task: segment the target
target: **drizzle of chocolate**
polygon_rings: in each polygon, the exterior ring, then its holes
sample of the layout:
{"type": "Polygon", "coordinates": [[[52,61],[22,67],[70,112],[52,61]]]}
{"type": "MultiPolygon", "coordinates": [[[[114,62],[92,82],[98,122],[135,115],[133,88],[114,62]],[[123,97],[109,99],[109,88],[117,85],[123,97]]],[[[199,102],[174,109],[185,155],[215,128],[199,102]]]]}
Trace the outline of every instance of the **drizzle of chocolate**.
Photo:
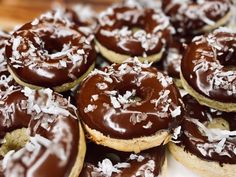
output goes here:
{"type": "Polygon", "coordinates": [[[216,118],[221,118],[227,121],[229,124],[230,131],[236,131],[236,113],[230,113],[213,110],[205,106],[200,105],[194,98],[189,95],[183,96],[183,101],[186,107],[186,114],[187,116],[182,125],[182,135],[178,138],[179,142],[178,145],[184,146],[185,150],[201,158],[206,160],[219,162],[221,164],[225,163],[228,164],[236,164],[236,135],[227,137],[225,134],[226,139],[223,137],[217,140],[209,140],[208,134],[204,134],[199,128],[199,127],[193,120],[197,121],[204,125],[206,122],[210,122],[216,118]]]}
{"type": "Polygon", "coordinates": [[[205,26],[208,25],[212,26],[216,23],[221,19],[225,17],[227,13],[229,13],[232,7],[232,4],[230,0],[206,0],[202,1],[190,0],[163,0],[162,7],[162,8],[166,15],[170,17],[170,20],[173,25],[178,33],[182,35],[191,34],[195,34],[205,26]]]}
{"type": "Polygon", "coordinates": [[[143,177],[148,175],[153,176],[157,176],[161,174],[163,165],[165,160],[165,150],[164,146],[153,148],[142,152],[138,154],[134,154],[123,152],[118,151],[94,144],[95,143],[87,143],[87,153],[83,169],[79,177],[86,177],[90,176],[103,177],[117,177],[138,176],[143,177]],[[103,169],[108,171],[113,170],[110,168],[115,168],[111,174],[111,175],[104,174],[103,169]],[[104,161],[111,162],[113,166],[105,166],[104,161]],[[119,172],[113,172],[117,170],[119,172]]]}
{"type": "Polygon", "coordinates": [[[192,42],[188,47],[182,60],[181,66],[181,70],[184,78],[191,87],[199,93],[213,100],[219,101],[227,103],[236,103],[236,71],[230,67],[235,67],[236,63],[235,56],[236,58],[236,34],[226,28],[221,28],[206,36],[199,36],[194,38],[192,42]]]}
{"type": "Polygon", "coordinates": [[[179,92],[173,83],[171,78],[159,72],[156,68],[150,67],[150,64],[143,64],[139,62],[137,58],[133,59],[133,58],[122,64],[115,64],[105,68],[101,71],[97,70],[93,71],[81,85],[76,98],[77,102],[77,105],[81,119],[89,128],[94,129],[104,134],[113,138],[124,139],[129,139],[153,135],[159,131],[170,131],[177,127],[182,120],[182,106],[179,92]]]}
{"type": "Polygon", "coordinates": [[[80,32],[75,25],[56,13],[52,13],[48,12],[32,22],[24,25],[19,29],[13,33],[6,46],[6,54],[8,65],[21,80],[27,83],[43,87],[51,87],[60,86],[63,84],[73,82],[85,73],[94,62],[96,57],[96,54],[92,40],[93,40],[93,35],[87,36],[80,32]]]}
{"type": "Polygon", "coordinates": [[[149,55],[156,54],[163,51],[166,47],[166,42],[169,40],[170,34],[174,32],[174,29],[170,25],[169,20],[160,10],[148,9],[143,8],[137,5],[135,6],[122,5],[123,4],[110,7],[104,12],[101,13],[99,17],[99,26],[96,35],[96,39],[104,46],[110,50],[118,53],[125,54],[131,56],[144,56],[149,55]]]}
{"type": "MultiPolygon", "coordinates": [[[[2,158],[0,175],[10,177],[28,176],[43,177],[54,176],[61,177],[68,176],[75,162],[78,153],[79,129],[76,113],[76,108],[72,106],[69,102],[60,95],[52,92],[52,90],[48,89],[37,91],[11,84],[12,78],[1,83],[0,87],[1,91],[0,96],[0,139],[3,140],[6,133],[16,130],[16,129],[27,128],[30,139],[25,146],[18,150],[7,152],[9,153],[2,158]]],[[[5,142],[1,140],[1,144],[5,142]]]]}

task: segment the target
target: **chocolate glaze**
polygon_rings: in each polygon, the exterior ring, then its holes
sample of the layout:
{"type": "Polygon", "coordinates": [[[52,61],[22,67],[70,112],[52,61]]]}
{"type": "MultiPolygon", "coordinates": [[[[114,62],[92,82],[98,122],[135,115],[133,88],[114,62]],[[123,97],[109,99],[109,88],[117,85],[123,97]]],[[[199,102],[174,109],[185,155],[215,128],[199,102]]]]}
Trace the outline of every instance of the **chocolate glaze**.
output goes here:
{"type": "Polygon", "coordinates": [[[145,177],[145,175],[150,174],[150,176],[154,176],[156,177],[161,174],[162,167],[164,163],[165,159],[165,150],[164,146],[162,146],[150,149],[134,155],[134,154],[117,151],[101,146],[96,145],[92,143],[88,143],[87,148],[87,153],[83,169],[79,177],[90,177],[94,176],[99,177],[108,177],[102,172],[98,171],[98,165],[99,161],[100,163],[105,159],[109,159],[113,164],[114,165],[120,163],[125,163],[129,166],[125,168],[118,168],[119,172],[118,173],[114,172],[112,174],[110,177],[128,177],[134,176],[145,177]],[[134,160],[129,158],[133,156],[137,156],[134,160]]]}
{"type": "Polygon", "coordinates": [[[229,113],[213,110],[205,106],[200,105],[194,98],[189,95],[185,95],[183,99],[184,104],[185,102],[186,109],[187,119],[183,121],[182,128],[182,134],[179,138],[180,143],[178,145],[184,146],[185,150],[203,159],[211,161],[215,161],[220,163],[235,164],[236,162],[236,156],[235,152],[236,144],[236,136],[232,136],[225,141],[224,146],[221,152],[217,152],[216,147],[210,147],[218,144],[220,140],[210,141],[206,134],[202,133],[199,129],[198,125],[191,121],[194,119],[204,124],[205,123],[211,121],[210,119],[221,118],[225,119],[229,123],[230,131],[236,131],[236,113],[229,113]]]}
{"type": "Polygon", "coordinates": [[[81,119],[89,128],[94,129],[104,134],[113,138],[124,139],[129,139],[153,135],[159,131],[169,131],[178,126],[182,119],[182,106],[179,92],[174,84],[173,85],[172,79],[146,64],[142,64],[136,59],[131,59],[120,66],[119,64],[110,66],[105,68],[101,71],[96,70],[90,74],[88,78],[82,83],[77,95],[77,105],[81,119]],[[171,115],[170,111],[174,111],[176,114],[171,115]],[[139,98],[135,101],[133,100],[139,98]]]}
{"type": "Polygon", "coordinates": [[[23,89],[19,86],[11,85],[11,80],[3,82],[6,83],[0,85],[1,92],[0,115],[0,139],[2,140],[8,131],[9,132],[23,128],[27,128],[30,138],[29,142],[27,142],[25,146],[9,155],[4,157],[3,161],[5,160],[5,167],[3,162],[1,164],[1,170],[0,172],[1,176],[12,177],[23,177],[27,176],[42,177],[54,176],[61,177],[69,176],[71,170],[74,165],[78,153],[79,139],[79,127],[75,109],[67,100],[63,99],[61,95],[52,93],[52,91],[48,89],[39,91],[35,91],[25,88],[23,89]]]}
{"type": "Polygon", "coordinates": [[[162,51],[166,48],[166,43],[169,39],[171,33],[173,29],[170,27],[169,20],[160,10],[149,9],[145,9],[139,6],[117,5],[106,9],[108,10],[100,14],[99,21],[99,25],[98,30],[96,34],[96,39],[104,46],[108,49],[121,54],[125,54],[131,56],[139,56],[156,54],[162,51]],[[137,31],[133,31],[134,27],[135,28],[141,29],[137,31]]]}
{"type": "Polygon", "coordinates": [[[194,38],[192,42],[189,46],[182,60],[181,66],[181,70],[184,78],[191,87],[199,93],[213,100],[219,101],[227,103],[236,103],[236,91],[235,87],[236,83],[236,71],[229,66],[235,66],[236,48],[235,49],[236,39],[236,34],[231,33],[225,29],[220,29],[215,31],[207,36],[202,36],[194,38]]]}
{"type": "Polygon", "coordinates": [[[92,35],[86,36],[81,32],[73,24],[59,16],[59,17],[52,13],[47,13],[30,23],[25,24],[19,29],[13,33],[6,47],[6,54],[8,65],[19,78],[24,82],[38,86],[49,87],[61,86],[63,84],[72,82],[77,79],[87,71],[90,66],[95,62],[96,54],[92,41],[93,37],[92,35]]]}
{"type": "Polygon", "coordinates": [[[232,4],[230,0],[206,0],[202,2],[203,1],[189,0],[163,0],[162,6],[163,10],[170,18],[170,20],[173,25],[176,29],[178,33],[183,35],[190,34],[194,34],[199,33],[199,29],[200,31],[204,26],[208,25],[213,26],[218,21],[224,17],[229,12],[230,12],[232,4]]]}

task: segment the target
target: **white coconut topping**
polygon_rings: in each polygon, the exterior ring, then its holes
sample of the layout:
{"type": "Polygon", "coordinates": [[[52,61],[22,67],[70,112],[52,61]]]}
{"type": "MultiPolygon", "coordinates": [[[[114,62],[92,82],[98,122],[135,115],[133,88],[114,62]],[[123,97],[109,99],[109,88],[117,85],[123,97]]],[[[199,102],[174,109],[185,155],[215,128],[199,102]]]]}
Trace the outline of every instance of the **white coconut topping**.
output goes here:
{"type": "Polygon", "coordinates": [[[145,159],[144,156],[135,154],[131,154],[129,158],[131,160],[138,160],[136,161],[141,162],[145,159]]]}
{"type": "Polygon", "coordinates": [[[84,112],[86,113],[93,112],[97,107],[98,106],[94,105],[89,104],[88,106],[84,108],[84,112]]]}
{"type": "Polygon", "coordinates": [[[96,171],[101,172],[103,174],[107,177],[112,177],[110,176],[114,173],[119,173],[120,171],[120,169],[125,168],[131,167],[130,166],[130,164],[128,163],[119,163],[115,165],[113,165],[111,161],[108,159],[104,159],[103,161],[98,163],[98,168],[97,166],[96,171]]]}
{"type": "Polygon", "coordinates": [[[172,111],[171,109],[171,116],[174,118],[180,115],[181,115],[181,107],[179,106],[174,110],[172,111]]]}

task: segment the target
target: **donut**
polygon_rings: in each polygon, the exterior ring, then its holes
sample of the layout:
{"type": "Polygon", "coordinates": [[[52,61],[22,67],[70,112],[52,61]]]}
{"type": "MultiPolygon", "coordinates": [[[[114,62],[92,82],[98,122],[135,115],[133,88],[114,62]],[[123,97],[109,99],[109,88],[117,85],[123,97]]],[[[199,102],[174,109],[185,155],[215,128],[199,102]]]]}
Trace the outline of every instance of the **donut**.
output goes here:
{"type": "Polygon", "coordinates": [[[179,91],[174,84],[171,78],[158,71],[155,67],[150,67],[150,64],[143,64],[136,58],[132,58],[121,64],[114,64],[101,70],[95,70],[81,83],[80,88],[76,96],[76,100],[80,118],[82,121],[89,138],[96,143],[121,151],[128,152],[133,152],[137,153],[143,150],[151,148],[162,144],[166,144],[170,139],[172,132],[182,121],[182,104],[179,91]]]}
{"type": "Polygon", "coordinates": [[[194,98],[189,95],[183,96],[183,101],[186,107],[186,114],[187,118],[183,121],[182,126],[182,133],[176,141],[176,144],[172,143],[169,144],[169,149],[172,154],[180,163],[194,171],[200,175],[204,177],[231,177],[235,176],[236,172],[236,128],[236,113],[232,112],[222,112],[199,104],[194,98]]]}
{"type": "Polygon", "coordinates": [[[178,33],[183,35],[190,34],[196,34],[208,32],[221,26],[227,24],[232,16],[232,5],[231,0],[203,0],[199,1],[191,0],[163,0],[162,7],[165,14],[170,17],[170,20],[173,25],[178,33]]]}
{"type": "Polygon", "coordinates": [[[60,95],[49,89],[33,90],[27,87],[22,88],[21,86],[11,84],[13,79],[10,74],[7,78],[0,76],[0,91],[0,141],[0,177],[22,177],[35,176],[46,177],[50,176],[63,177],[78,177],[79,174],[83,166],[83,162],[85,155],[86,145],[83,131],[76,114],[76,108],[60,95]]]}
{"type": "Polygon", "coordinates": [[[80,82],[94,67],[96,57],[96,53],[92,42],[93,38],[93,35],[86,36],[81,32],[78,29],[75,25],[59,15],[48,12],[30,23],[24,25],[13,33],[6,46],[6,57],[7,59],[9,72],[13,75],[14,79],[21,85],[36,89],[43,88],[51,88],[58,92],[66,91],[72,88],[80,82]]]}
{"type": "Polygon", "coordinates": [[[156,176],[166,177],[167,163],[165,155],[165,150],[164,146],[156,147],[142,152],[138,154],[132,154],[132,153],[116,151],[102,146],[97,145],[93,143],[87,143],[87,152],[83,168],[79,177],[86,177],[90,176],[103,177],[126,177],[130,176],[151,177],[158,177],[156,176]]]}
{"type": "Polygon", "coordinates": [[[231,30],[227,28],[219,28],[212,33],[208,35],[204,36],[198,36],[194,38],[192,42],[188,47],[182,60],[181,65],[181,79],[183,87],[194,97],[202,104],[218,110],[229,112],[236,112],[236,72],[234,68],[236,64],[235,60],[236,54],[235,50],[236,48],[236,33],[231,30]]]}
{"type": "Polygon", "coordinates": [[[162,10],[147,9],[137,5],[135,6],[127,5],[123,4],[119,4],[108,8],[108,9],[100,14],[98,19],[99,23],[97,31],[95,35],[96,41],[95,39],[96,45],[100,53],[106,58],[113,63],[121,63],[127,59],[131,57],[137,56],[141,61],[146,60],[150,62],[154,62],[159,61],[166,47],[170,36],[175,30],[170,26],[169,19],[160,11],[162,10]]]}

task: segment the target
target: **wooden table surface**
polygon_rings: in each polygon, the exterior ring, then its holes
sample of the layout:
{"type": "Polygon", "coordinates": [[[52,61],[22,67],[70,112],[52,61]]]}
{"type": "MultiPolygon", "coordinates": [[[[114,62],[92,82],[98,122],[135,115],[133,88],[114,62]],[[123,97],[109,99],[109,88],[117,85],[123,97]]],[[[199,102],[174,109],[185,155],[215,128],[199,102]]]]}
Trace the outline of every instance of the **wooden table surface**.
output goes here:
{"type": "Polygon", "coordinates": [[[78,3],[86,4],[90,4],[94,10],[99,11],[103,10],[104,9],[108,6],[112,4],[113,3],[121,1],[119,0],[0,0],[0,28],[5,30],[9,30],[13,29],[16,25],[20,25],[30,21],[44,12],[52,8],[53,4],[58,3],[69,5],[72,5],[78,3]]]}

